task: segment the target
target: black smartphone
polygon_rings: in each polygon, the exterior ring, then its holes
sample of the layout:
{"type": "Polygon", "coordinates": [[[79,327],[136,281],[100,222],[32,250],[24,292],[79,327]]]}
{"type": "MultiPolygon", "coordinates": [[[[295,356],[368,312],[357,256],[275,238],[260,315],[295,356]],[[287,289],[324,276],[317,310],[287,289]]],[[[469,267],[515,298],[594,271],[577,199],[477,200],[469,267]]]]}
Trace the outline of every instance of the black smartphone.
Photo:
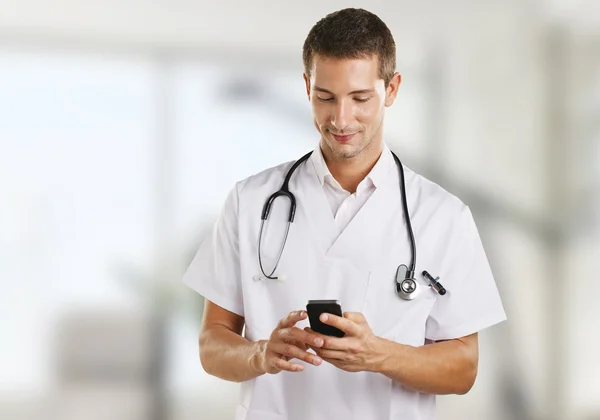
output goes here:
{"type": "Polygon", "coordinates": [[[319,318],[322,313],[328,313],[343,317],[340,302],[337,300],[309,300],[306,306],[311,329],[314,331],[324,335],[339,337],[343,337],[345,333],[337,328],[321,322],[319,318]]]}

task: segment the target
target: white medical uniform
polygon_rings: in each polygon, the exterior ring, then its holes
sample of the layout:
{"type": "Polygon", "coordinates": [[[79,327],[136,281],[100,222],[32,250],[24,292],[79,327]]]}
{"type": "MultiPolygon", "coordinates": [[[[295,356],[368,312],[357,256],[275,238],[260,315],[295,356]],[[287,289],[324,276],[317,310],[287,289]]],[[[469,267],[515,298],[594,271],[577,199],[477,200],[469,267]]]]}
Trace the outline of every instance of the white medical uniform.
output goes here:
{"type": "MultiPolygon", "coordinates": [[[[284,280],[266,280],[261,274],[257,256],[257,250],[262,208],[269,196],[280,188],[291,162],[268,169],[237,183],[230,193],[211,233],[202,244],[184,277],[184,282],[212,302],[245,318],[245,337],[251,341],[267,339],[279,321],[291,311],[304,309],[309,299],[339,299],[343,311],[362,312],[375,335],[406,345],[421,346],[427,340],[442,340],[466,336],[503,321],[506,316],[470,209],[453,195],[404,166],[407,198],[417,249],[416,275],[421,293],[412,301],[403,300],[395,293],[395,276],[399,264],[410,265],[411,249],[402,209],[399,174],[389,148],[385,144],[382,156],[353,195],[342,190],[326,168],[320,148],[316,148],[310,158],[296,169],[289,185],[297,200],[297,209],[283,254],[275,275],[283,276],[284,280]],[[421,274],[424,269],[439,277],[448,294],[440,296],[427,286],[421,274]]],[[[413,391],[379,373],[365,372],[349,373],[326,363],[316,366],[294,359],[305,366],[305,371],[263,375],[242,383],[235,420],[387,420],[428,420],[435,418],[435,396],[413,391]]],[[[284,236],[289,207],[287,198],[277,198],[264,232],[261,251],[265,270],[268,275],[274,266],[284,236]]],[[[309,325],[306,319],[296,325],[300,328],[309,325]]]]}

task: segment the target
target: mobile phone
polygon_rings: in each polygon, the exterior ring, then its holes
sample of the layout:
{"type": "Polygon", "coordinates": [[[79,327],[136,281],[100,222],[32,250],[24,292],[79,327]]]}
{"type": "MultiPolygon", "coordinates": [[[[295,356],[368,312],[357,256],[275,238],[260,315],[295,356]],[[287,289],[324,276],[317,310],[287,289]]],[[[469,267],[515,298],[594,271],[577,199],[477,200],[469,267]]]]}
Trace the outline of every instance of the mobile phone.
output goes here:
{"type": "Polygon", "coordinates": [[[306,306],[311,329],[314,331],[324,335],[339,337],[343,337],[345,333],[337,328],[321,322],[319,318],[322,313],[330,313],[342,317],[342,309],[339,300],[309,300],[306,306]]]}

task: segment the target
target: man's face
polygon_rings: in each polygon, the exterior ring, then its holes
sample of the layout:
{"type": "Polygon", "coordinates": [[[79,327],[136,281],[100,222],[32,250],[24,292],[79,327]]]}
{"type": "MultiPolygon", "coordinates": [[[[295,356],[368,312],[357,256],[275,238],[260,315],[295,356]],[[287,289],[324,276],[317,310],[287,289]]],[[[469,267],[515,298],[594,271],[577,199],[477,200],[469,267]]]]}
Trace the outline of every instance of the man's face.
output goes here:
{"type": "Polygon", "coordinates": [[[321,144],[327,154],[339,159],[347,159],[356,157],[366,150],[372,150],[374,145],[381,145],[383,120],[385,107],[393,104],[401,77],[397,73],[386,90],[383,80],[379,77],[377,56],[361,59],[336,59],[315,55],[313,60],[310,80],[304,75],[308,97],[311,103],[315,126],[322,136],[321,144]]]}

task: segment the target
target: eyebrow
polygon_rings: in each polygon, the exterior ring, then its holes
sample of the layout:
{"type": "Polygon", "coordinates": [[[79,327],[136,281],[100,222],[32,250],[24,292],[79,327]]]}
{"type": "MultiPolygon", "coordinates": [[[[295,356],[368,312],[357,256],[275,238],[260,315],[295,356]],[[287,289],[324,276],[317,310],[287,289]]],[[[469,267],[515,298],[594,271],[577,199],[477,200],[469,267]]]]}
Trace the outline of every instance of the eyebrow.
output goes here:
{"type": "MultiPolygon", "coordinates": [[[[375,91],[375,89],[362,89],[358,90],[355,90],[349,93],[350,94],[358,94],[371,93],[375,91]]],[[[334,95],[332,92],[326,89],[316,86],[314,86],[313,90],[334,95]]]]}

